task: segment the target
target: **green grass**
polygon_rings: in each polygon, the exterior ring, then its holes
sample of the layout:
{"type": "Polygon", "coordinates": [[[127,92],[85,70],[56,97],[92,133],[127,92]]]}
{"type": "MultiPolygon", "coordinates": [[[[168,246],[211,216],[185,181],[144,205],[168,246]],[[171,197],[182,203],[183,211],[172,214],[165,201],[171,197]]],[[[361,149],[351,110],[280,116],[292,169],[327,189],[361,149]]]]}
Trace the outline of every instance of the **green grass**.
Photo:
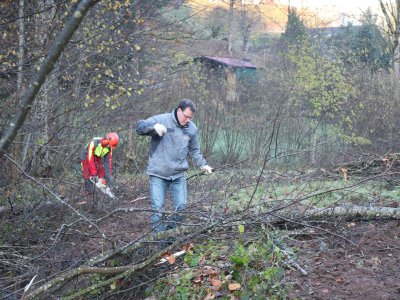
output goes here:
{"type": "MultiPolygon", "coordinates": [[[[281,127],[277,142],[270,145],[268,141],[272,128],[262,133],[263,138],[258,137],[261,129],[248,130],[241,126],[237,126],[234,121],[227,119],[219,129],[213,149],[212,158],[217,161],[222,161],[237,162],[249,158],[255,159],[261,162],[267,154],[269,161],[267,165],[280,168],[284,167],[295,168],[304,165],[308,165],[311,157],[310,148],[315,150],[315,158],[320,161],[329,161],[334,157],[340,156],[344,149],[346,143],[338,143],[339,137],[337,130],[333,126],[327,125],[317,127],[316,132],[316,138],[319,144],[314,148],[310,143],[310,137],[302,137],[294,138],[291,134],[291,129],[285,123],[281,127]],[[255,140],[262,145],[259,149],[251,145],[255,140]],[[231,136],[231,141],[228,142],[227,136],[231,136]],[[270,150],[266,149],[270,146],[270,150]]],[[[309,121],[305,120],[299,125],[305,132],[313,126],[309,121]]],[[[198,120],[200,130],[202,130],[201,125],[201,120],[198,120]]]]}
{"type": "Polygon", "coordinates": [[[252,205],[265,204],[271,205],[282,204],[299,203],[316,207],[324,207],[336,205],[384,205],[393,202],[398,201],[400,197],[400,186],[393,189],[388,189],[386,182],[365,182],[361,184],[355,180],[354,181],[339,179],[337,180],[319,180],[295,183],[267,183],[259,186],[255,192],[255,186],[243,188],[237,190],[231,193],[228,200],[231,208],[239,210],[244,208],[248,205],[253,193],[252,205]]]}

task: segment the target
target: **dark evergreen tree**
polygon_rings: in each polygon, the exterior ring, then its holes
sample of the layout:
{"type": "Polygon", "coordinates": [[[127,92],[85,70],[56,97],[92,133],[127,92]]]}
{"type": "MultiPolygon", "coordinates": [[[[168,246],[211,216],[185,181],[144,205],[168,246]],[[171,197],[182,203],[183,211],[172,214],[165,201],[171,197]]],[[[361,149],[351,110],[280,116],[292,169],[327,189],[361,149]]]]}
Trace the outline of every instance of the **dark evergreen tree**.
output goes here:
{"type": "Polygon", "coordinates": [[[376,24],[376,18],[369,9],[365,14],[360,26],[354,26],[350,24],[343,28],[337,36],[331,41],[333,46],[336,48],[343,62],[350,67],[356,64],[361,64],[365,67],[369,68],[373,73],[380,69],[388,69],[391,65],[391,58],[389,46],[376,24]]]}
{"type": "Polygon", "coordinates": [[[356,33],[352,49],[360,62],[370,67],[373,72],[381,68],[388,69],[391,65],[391,61],[389,49],[388,45],[375,23],[376,19],[370,10],[368,10],[365,15],[362,21],[362,25],[356,33]]]}
{"type": "Polygon", "coordinates": [[[303,44],[303,43],[309,36],[308,31],[302,20],[299,17],[295,8],[288,7],[288,19],[285,31],[281,36],[280,43],[285,49],[289,45],[298,47],[303,44]]]}

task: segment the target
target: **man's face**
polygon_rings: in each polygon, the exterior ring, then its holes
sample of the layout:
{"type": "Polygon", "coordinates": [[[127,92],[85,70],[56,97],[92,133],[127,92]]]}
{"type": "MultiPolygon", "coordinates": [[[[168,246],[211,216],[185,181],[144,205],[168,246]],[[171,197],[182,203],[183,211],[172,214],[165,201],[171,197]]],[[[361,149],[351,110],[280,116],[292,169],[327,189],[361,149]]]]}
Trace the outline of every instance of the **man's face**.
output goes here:
{"type": "Polygon", "coordinates": [[[178,108],[177,112],[177,116],[180,124],[183,126],[184,126],[188,125],[189,121],[193,118],[194,114],[190,108],[187,108],[183,110],[180,108],[178,108]]]}

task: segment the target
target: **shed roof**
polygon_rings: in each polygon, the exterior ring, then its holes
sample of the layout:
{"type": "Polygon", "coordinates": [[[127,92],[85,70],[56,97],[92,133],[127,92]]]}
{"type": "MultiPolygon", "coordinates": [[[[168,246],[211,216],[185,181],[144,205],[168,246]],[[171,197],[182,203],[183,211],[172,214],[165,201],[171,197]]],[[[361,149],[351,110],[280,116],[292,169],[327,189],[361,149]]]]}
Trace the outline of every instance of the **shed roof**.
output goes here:
{"type": "Polygon", "coordinates": [[[205,58],[211,60],[230,66],[234,67],[251,68],[256,69],[256,67],[253,63],[243,60],[235,58],[222,57],[212,56],[202,56],[202,58],[205,58]]]}

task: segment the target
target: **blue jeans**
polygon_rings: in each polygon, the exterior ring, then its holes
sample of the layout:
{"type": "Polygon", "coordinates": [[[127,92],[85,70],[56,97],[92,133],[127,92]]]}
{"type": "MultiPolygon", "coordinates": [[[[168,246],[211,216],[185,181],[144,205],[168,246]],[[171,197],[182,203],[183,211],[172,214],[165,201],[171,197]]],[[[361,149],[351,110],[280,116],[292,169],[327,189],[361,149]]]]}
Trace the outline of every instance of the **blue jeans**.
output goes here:
{"type": "Polygon", "coordinates": [[[159,232],[168,229],[176,228],[177,225],[183,221],[183,216],[177,212],[184,210],[186,208],[187,200],[187,195],[186,178],[183,176],[173,180],[167,180],[154,176],[150,176],[150,189],[151,203],[153,212],[151,216],[151,224],[154,231],[159,232]],[[165,222],[162,215],[166,198],[166,194],[169,189],[173,203],[173,209],[175,213],[165,222]]]}

